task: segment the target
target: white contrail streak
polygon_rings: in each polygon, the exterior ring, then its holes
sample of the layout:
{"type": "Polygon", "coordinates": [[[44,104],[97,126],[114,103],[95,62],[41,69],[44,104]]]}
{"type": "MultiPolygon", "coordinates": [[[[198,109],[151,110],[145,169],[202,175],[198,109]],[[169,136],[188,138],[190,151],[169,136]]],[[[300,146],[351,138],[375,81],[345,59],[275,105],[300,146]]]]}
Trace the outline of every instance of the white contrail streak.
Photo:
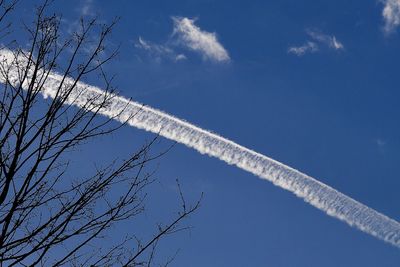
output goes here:
{"type": "MultiPolygon", "coordinates": [[[[137,102],[115,95],[109,105],[98,113],[122,122],[128,121],[129,125],[155,133],[193,148],[203,154],[215,157],[229,164],[234,165],[293,193],[307,202],[331,216],[339,219],[369,234],[400,248],[400,223],[374,210],[303,173],[263,155],[244,147],[218,135],[202,129],[194,125],[153,108],[145,106],[137,102]]],[[[83,108],[89,99],[104,96],[105,92],[99,88],[79,82],[66,103],[83,108]]],[[[51,73],[43,88],[44,97],[55,97],[57,89],[63,76],[56,73],[51,73]]],[[[18,82],[18,75],[17,68],[12,64],[14,56],[10,50],[2,49],[0,53],[0,58],[10,63],[9,82],[18,82]]],[[[68,79],[63,83],[68,84],[74,83],[73,79],[68,79]]],[[[4,83],[4,78],[0,77],[0,81],[4,83]]]]}

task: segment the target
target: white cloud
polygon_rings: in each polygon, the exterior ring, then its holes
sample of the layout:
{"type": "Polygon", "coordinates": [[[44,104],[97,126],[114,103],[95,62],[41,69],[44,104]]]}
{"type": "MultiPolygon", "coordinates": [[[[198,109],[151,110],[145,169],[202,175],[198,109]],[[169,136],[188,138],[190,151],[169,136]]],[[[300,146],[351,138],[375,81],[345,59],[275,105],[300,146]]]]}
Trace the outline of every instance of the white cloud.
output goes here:
{"type": "Polygon", "coordinates": [[[335,36],[331,35],[324,34],[318,31],[310,30],[306,30],[306,32],[312,40],[312,41],[308,40],[304,45],[298,46],[289,47],[288,52],[294,54],[298,56],[301,56],[307,53],[314,53],[320,50],[320,46],[324,46],[334,50],[344,50],[344,46],[335,36]]]}
{"type": "Polygon", "coordinates": [[[139,37],[137,42],[135,42],[135,47],[139,49],[145,50],[150,56],[158,62],[161,62],[163,58],[167,58],[165,59],[176,61],[174,62],[181,61],[187,59],[185,55],[180,53],[177,53],[171,48],[167,45],[156,44],[145,40],[141,37],[139,37]]]}
{"type": "Polygon", "coordinates": [[[87,16],[94,16],[93,4],[93,0],[84,0],[83,2],[82,0],[82,5],[80,9],[80,15],[84,17],[87,16]]]}
{"type": "Polygon", "coordinates": [[[336,37],[332,35],[332,36],[325,34],[322,33],[317,31],[307,30],[307,34],[313,39],[321,43],[326,45],[331,48],[337,50],[342,50],[344,49],[344,45],[336,39],[336,37]]]}
{"type": "Polygon", "coordinates": [[[144,40],[142,37],[139,37],[137,42],[135,43],[135,47],[138,48],[145,50],[152,53],[159,54],[168,54],[173,53],[172,49],[166,46],[152,43],[149,41],[144,40]]]}
{"type": "Polygon", "coordinates": [[[178,54],[175,58],[176,61],[185,60],[188,58],[183,54],[178,54]]]}
{"type": "Polygon", "coordinates": [[[314,52],[318,51],[318,46],[316,43],[309,41],[307,43],[301,46],[295,47],[291,47],[288,49],[288,53],[292,53],[298,56],[301,56],[309,52],[313,53],[314,52]]]}
{"type": "Polygon", "coordinates": [[[337,40],[335,36],[333,36],[331,41],[331,45],[337,50],[344,49],[344,47],[342,43],[338,41],[337,40]]]}
{"type": "Polygon", "coordinates": [[[180,17],[173,17],[174,25],[174,29],[173,36],[177,37],[180,44],[192,50],[200,53],[206,59],[219,62],[226,62],[230,60],[229,54],[223,46],[219,42],[215,33],[207,32],[202,30],[193,23],[196,21],[188,18],[180,17]]]}
{"type": "Polygon", "coordinates": [[[392,33],[399,25],[400,27],[400,0],[380,0],[383,2],[384,6],[382,13],[385,23],[384,28],[383,28],[385,33],[388,34],[392,33]]]}
{"type": "Polygon", "coordinates": [[[134,43],[136,48],[146,52],[154,61],[161,62],[164,58],[176,62],[186,60],[187,56],[183,52],[188,49],[196,52],[202,55],[203,59],[215,62],[229,62],[230,60],[228,53],[222,45],[218,42],[216,34],[204,31],[194,24],[195,20],[183,17],[172,17],[174,25],[172,34],[169,36],[169,40],[164,43],[160,44],[150,42],[140,37],[134,43]]]}

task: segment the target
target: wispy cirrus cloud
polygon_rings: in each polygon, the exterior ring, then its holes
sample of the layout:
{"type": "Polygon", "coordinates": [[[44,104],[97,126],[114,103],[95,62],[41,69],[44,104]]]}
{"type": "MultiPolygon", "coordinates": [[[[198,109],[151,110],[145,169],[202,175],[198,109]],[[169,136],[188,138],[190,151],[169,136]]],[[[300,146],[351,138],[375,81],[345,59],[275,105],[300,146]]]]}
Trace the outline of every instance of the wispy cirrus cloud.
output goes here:
{"type": "Polygon", "coordinates": [[[316,30],[306,30],[307,35],[313,40],[311,41],[312,40],[305,41],[307,42],[302,45],[289,47],[288,52],[294,54],[298,56],[302,56],[306,54],[307,53],[314,53],[318,51],[320,51],[320,47],[322,46],[335,50],[344,50],[344,45],[333,35],[328,35],[316,30]]]}
{"type": "Polygon", "coordinates": [[[96,15],[96,12],[98,8],[95,5],[95,0],[81,0],[76,4],[75,11],[82,17],[92,17],[96,15]]]}
{"type": "Polygon", "coordinates": [[[92,15],[93,13],[93,0],[85,0],[84,2],[83,0],[83,5],[81,9],[81,15],[83,16],[92,15]]]}
{"type": "Polygon", "coordinates": [[[328,35],[314,30],[308,30],[306,31],[309,36],[316,41],[320,42],[320,43],[325,45],[335,50],[342,50],[344,49],[344,45],[340,42],[339,42],[335,36],[328,35]]]}
{"type": "Polygon", "coordinates": [[[319,50],[318,45],[314,42],[309,41],[303,45],[299,46],[295,46],[291,47],[288,49],[288,53],[290,53],[294,54],[298,56],[301,56],[307,53],[313,53],[319,50]]]}
{"type": "Polygon", "coordinates": [[[212,32],[207,32],[202,30],[194,24],[196,20],[183,17],[172,17],[174,24],[173,36],[176,36],[178,41],[181,45],[186,47],[194,51],[199,53],[206,59],[219,62],[226,62],[230,60],[230,57],[227,51],[218,40],[216,33],[212,32]]]}
{"type": "Polygon", "coordinates": [[[227,51],[218,40],[216,33],[204,31],[194,24],[195,20],[183,17],[172,17],[173,23],[173,30],[166,42],[161,44],[153,43],[140,37],[134,42],[136,48],[144,51],[155,60],[159,62],[163,59],[173,60],[175,62],[187,59],[186,51],[191,51],[200,54],[204,60],[219,63],[225,63],[230,61],[230,57],[227,51]]]}
{"type": "Polygon", "coordinates": [[[152,58],[158,62],[160,62],[164,59],[175,61],[175,62],[180,61],[187,59],[187,58],[184,54],[180,53],[178,53],[173,49],[167,45],[157,44],[151,42],[143,39],[142,37],[139,37],[136,43],[134,44],[136,48],[141,49],[147,52],[152,58]]]}
{"type": "Polygon", "coordinates": [[[382,13],[383,18],[385,23],[383,29],[385,34],[389,34],[393,33],[396,29],[396,28],[400,26],[400,0],[381,0],[381,1],[384,5],[384,7],[382,13]]]}

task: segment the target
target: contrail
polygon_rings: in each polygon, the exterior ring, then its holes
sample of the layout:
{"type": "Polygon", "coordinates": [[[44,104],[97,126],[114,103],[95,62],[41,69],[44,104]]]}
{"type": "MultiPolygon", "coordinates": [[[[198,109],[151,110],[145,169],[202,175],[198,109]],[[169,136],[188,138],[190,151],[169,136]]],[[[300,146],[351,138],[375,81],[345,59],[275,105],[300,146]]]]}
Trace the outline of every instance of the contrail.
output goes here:
{"type": "MultiPolygon", "coordinates": [[[[229,164],[234,165],[293,193],[315,207],[334,217],[339,219],[358,229],[400,248],[400,223],[339,192],[333,188],[301,172],[238,144],[225,138],[158,110],[114,94],[111,103],[98,113],[125,123],[128,119],[128,125],[158,134],[166,138],[179,142],[200,152],[217,158],[229,164]]],[[[106,93],[99,88],[78,82],[68,99],[66,104],[74,105],[83,109],[89,99],[104,97],[106,93]]],[[[54,98],[63,76],[53,72],[49,76],[43,87],[42,96],[54,98]]],[[[10,69],[8,74],[9,82],[18,82],[18,74],[15,62],[14,56],[10,50],[2,49],[0,53],[0,58],[9,63],[10,69]]],[[[74,83],[73,79],[69,78],[63,83],[67,86],[74,83]]],[[[5,82],[5,78],[0,76],[0,82],[5,82]]]]}

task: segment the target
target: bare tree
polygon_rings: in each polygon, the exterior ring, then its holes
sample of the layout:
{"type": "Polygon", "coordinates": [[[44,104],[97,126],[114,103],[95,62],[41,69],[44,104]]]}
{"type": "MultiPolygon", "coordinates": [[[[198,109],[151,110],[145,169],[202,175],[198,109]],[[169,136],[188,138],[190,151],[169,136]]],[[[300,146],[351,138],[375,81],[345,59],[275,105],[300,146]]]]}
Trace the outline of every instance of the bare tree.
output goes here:
{"type": "MultiPolygon", "coordinates": [[[[115,94],[111,81],[103,71],[103,66],[116,56],[117,50],[108,51],[106,41],[115,23],[108,25],[98,24],[95,18],[87,21],[81,19],[77,30],[65,37],[65,33],[60,31],[60,17],[54,14],[48,15],[49,0],[36,9],[35,21],[25,28],[29,38],[29,46],[23,49],[14,41],[0,50],[12,51],[12,62],[8,59],[0,62],[0,76],[4,82],[0,88],[0,266],[59,266],[63,265],[82,266],[134,266],[151,265],[157,243],[162,237],[182,229],[179,223],[199,207],[199,201],[187,207],[178,183],[183,208],[173,221],[156,229],[153,237],[146,241],[141,240],[132,233],[128,233],[126,238],[105,244],[100,242],[112,225],[139,215],[143,210],[145,202],[145,187],[152,182],[152,174],[145,171],[145,164],[159,157],[164,153],[151,155],[150,148],[157,138],[143,145],[141,149],[124,160],[117,160],[102,168],[96,169],[91,177],[76,178],[69,168],[69,157],[75,148],[93,138],[114,132],[125,124],[117,126],[110,121],[114,119],[98,116],[99,111],[107,106],[115,94]],[[97,75],[103,79],[105,95],[88,100],[84,108],[78,109],[66,104],[72,91],[76,89],[77,83],[91,75],[97,75]],[[63,76],[54,98],[43,100],[40,94],[47,79],[55,71],[63,76]],[[69,77],[74,79],[74,83],[66,83],[69,77]]],[[[4,20],[16,5],[15,1],[0,1],[0,23],[4,24],[2,32],[7,33],[11,28],[4,20]]]]}

